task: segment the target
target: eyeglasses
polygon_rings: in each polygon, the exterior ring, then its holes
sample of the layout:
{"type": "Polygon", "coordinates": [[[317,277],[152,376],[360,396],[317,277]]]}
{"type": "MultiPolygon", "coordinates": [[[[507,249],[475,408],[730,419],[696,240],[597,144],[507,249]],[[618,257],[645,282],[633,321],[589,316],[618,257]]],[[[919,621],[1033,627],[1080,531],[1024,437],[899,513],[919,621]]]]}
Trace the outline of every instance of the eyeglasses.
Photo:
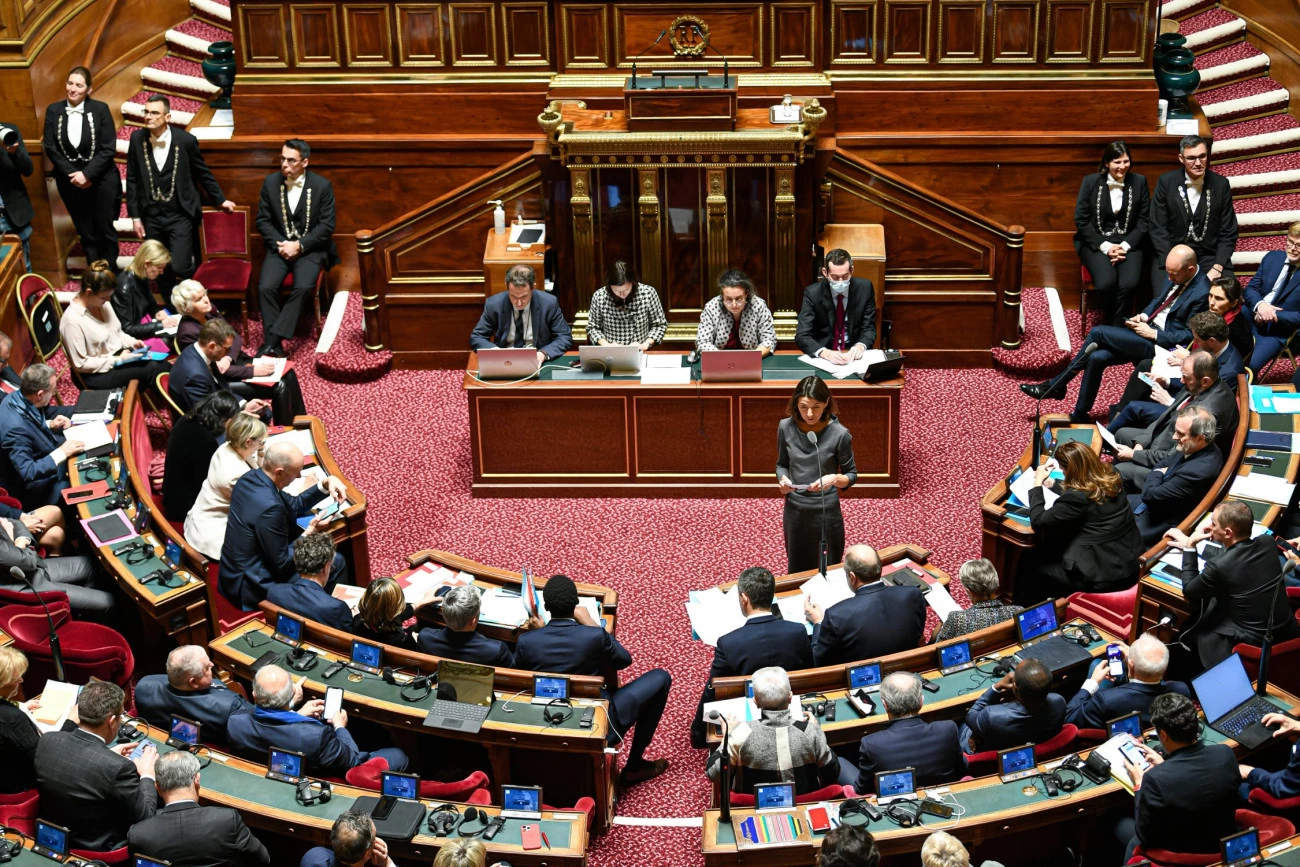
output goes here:
{"type": "Polygon", "coordinates": [[[723,297],[722,302],[723,304],[729,307],[738,307],[743,306],[746,302],[746,298],[742,296],[739,298],[731,299],[723,297]]]}
{"type": "Polygon", "coordinates": [[[1209,158],[1209,154],[1204,154],[1200,155],[1192,156],[1187,155],[1181,156],[1184,162],[1196,164],[1203,163],[1207,163],[1209,158]]]}
{"type": "Polygon", "coordinates": [[[1300,249],[1300,239],[1295,239],[1288,236],[1285,240],[1285,245],[1287,249],[1300,249]]]}

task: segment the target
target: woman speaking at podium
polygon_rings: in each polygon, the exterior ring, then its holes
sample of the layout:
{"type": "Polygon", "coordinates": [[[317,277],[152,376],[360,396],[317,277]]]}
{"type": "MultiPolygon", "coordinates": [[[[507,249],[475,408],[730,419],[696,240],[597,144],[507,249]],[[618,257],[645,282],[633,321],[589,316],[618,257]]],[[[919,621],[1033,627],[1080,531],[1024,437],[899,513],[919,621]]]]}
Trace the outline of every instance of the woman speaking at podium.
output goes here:
{"type": "Polygon", "coordinates": [[[788,403],[788,417],[778,424],[778,455],[776,473],[781,491],[785,496],[783,523],[788,573],[818,568],[823,525],[829,563],[842,562],[845,545],[845,532],[838,491],[852,486],[857,479],[850,431],[836,419],[834,398],[825,382],[816,376],[808,376],[799,381],[788,403]]]}

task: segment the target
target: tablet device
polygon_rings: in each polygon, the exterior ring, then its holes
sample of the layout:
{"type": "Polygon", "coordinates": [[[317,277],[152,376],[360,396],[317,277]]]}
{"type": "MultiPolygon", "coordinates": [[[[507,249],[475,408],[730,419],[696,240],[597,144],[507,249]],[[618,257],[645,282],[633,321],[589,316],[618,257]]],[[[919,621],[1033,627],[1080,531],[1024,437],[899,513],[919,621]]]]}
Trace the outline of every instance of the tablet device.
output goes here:
{"type": "Polygon", "coordinates": [[[284,782],[295,784],[301,780],[303,776],[305,757],[304,753],[268,748],[268,767],[267,778],[284,782]]]}
{"type": "Polygon", "coordinates": [[[35,839],[32,851],[47,858],[60,862],[66,860],[68,853],[68,829],[37,818],[35,839]]]}
{"type": "Polygon", "coordinates": [[[379,674],[382,661],[382,646],[361,641],[355,639],[352,643],[351,658],[352,667],[374,674],[379,674]]]}
{"type": "Polygon", "coordinates": [[[301,642],[304,625],[304,621],[280,611],[277,616],[274,630],[276,638],[297,649],[301,642]]]}
{"type": "Polygon", "coordinates": [[[1004,750],[998,752],[998,760],[999,774],[1002,782],[1006,783],[1032,776],[1037,773],[1033,744],[1004,750]]]}
{"type": "Polygon", "coordinates": [[[1260,863],[1262,859],[1257,828],[1251,828],[1237,834],[1221,839],[1222,859],[1225,867],[1242,867],[1260,863]]]}
{"type": "Polygon", "coordinates": [[[916,788],[914,768],[901,769],[875,773],[877,802],[883,804],[891,800],[915,797],[916,788]]]}
{"type": "Polygon", "coordinates": [[[937,650],[938,658],[938,666],[944,675],[972,668],[974,664],[968,639],[940,646],[937,650]]]}
{"type": "Polygon", "coordinates": [[[172,716],[167,743],[175,748],[183,748],[196,746],[199,742],[200,722],[177,716],[172,716]]]}
{"type": "Polygon", "coordinates": [[[533,697],[531,704],[546,704],[553,700],[567,700],[569,696],[569,681],[568,677],[540,675],[535,674],[533,680],[533,697]]]}
{"type": "Polygon", "coordinates": [[[1134,712],[1108,721],[1107,725],[1108,737],[1112,738],[1118,734],[1128,734],[1138,741],[1143,740],[1143,727],[1138,712],[1134,712]]]}
{"type": "Polygon", "coordinates": [[[166,860],[156,859],[141,855],[136,855],[133,862],[134,867],[171,867],[171,862],[166,860]]]}
{"type": "Polygon", "coordinates": [[[500,815],[507,818],[532,819],[541,819],[542,792],[541,787],[502,785],[502,808],[500,815]]]}
{"type": "Polygon", "coordinates": [[[1054,600],[1050,600],[1027,609],[1017,615],[1017,627],[1021,644],[1040,638],[1054,632],[1057,628],[1057,623],[1054,600]]]}
{"type": "Polygon", "coordinates": [[[369,815],[376,821],[382,821],[388,819],[399,800],[418,801],[419,778],[415,775],[395,772],[383,771],[381,775],[381,796],[369,815]]]}
{"type": "Polygon", "coordinates": [[[793,783],[778,783],[776,784],[762,784],[754,786],[755,806],[756,811],[793,809],[795,805],[795,789],[793,783]]]}
{"type": "Polygon", "coordinates": [[[851,667],[846,670],[846,675],[849,691],[852,692],[860,689],[870,692],[878,690],[882,680],[881,664],[877,662],[851,667]]]}

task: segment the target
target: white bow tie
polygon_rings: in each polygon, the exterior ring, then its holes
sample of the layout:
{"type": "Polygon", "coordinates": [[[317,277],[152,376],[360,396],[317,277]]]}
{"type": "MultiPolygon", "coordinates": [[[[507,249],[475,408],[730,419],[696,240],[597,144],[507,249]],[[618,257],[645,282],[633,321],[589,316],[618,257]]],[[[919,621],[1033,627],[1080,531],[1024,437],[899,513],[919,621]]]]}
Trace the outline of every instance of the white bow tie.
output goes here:
{"type": "Polygon", "coordinates": [[[1124,187],[1124,183],[1121,181],[1114,181],[1112,180],[1107,182],[1108,188],[1113,189],[1121,189],[1124,187]]]}
{"type": "Polygon", "coordinates": [[[84,114],[84,107],[85,109],[84,103],[77,106],[66,106],[66,112],[69,114],[84,114]]]}

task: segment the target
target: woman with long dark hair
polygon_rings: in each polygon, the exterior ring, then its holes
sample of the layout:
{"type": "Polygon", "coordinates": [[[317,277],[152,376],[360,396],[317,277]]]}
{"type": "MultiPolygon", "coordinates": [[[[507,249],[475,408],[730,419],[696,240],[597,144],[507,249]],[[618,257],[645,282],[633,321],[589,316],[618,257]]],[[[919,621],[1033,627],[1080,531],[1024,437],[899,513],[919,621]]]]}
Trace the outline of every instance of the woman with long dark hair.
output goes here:
{"type": "Polygon", "coordinates": [[[587,335],[592,345],[636,345],[644,352],[661,342],[666,331],[667,323],[661,302],[654,287],[640,283],[631,265],[623,260],[616,260],[608,268],[606,284],[593,294],[589,308],[587,335]]]}
{"type": "Polygon", "coordinates": [[[1131,155],[1124,141],[1116,140],[1104,147],[1099,172],[1086,176],[1081,185],[1076,205],[1074,245],[1082,263],[1091,275],[1101,303],[1104,324],[1121,325],[1128,316],[1135,289],[1142,278],[1143,253],[1141,248],[1147,236],[1149,216],[1149,191],[1145,177],[1131,171],[1131,155]]]}

